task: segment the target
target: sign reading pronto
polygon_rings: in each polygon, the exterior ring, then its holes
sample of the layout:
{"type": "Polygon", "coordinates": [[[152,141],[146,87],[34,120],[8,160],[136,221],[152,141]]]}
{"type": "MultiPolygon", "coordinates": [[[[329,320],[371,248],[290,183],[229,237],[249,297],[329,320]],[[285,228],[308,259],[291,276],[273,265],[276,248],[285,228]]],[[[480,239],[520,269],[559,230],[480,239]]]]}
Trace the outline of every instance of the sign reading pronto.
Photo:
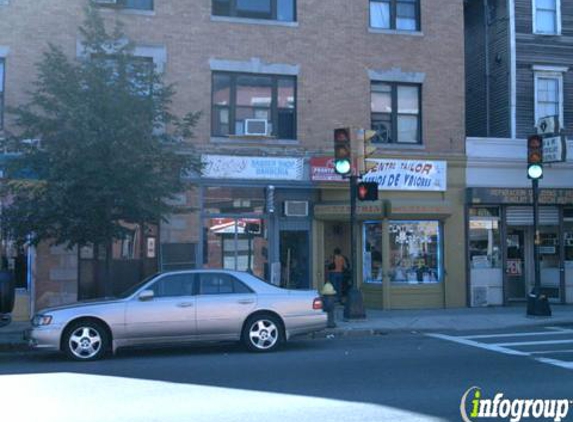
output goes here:
{"type": "Polygon", "coordinates": [[[343,177],[335,172],[334,165],[334,157],[312,157],[310,160],[310,176],[312,181],[334,181],[341,182],[346,180],[343,177]]]}
{"type": "Polygon", "coordinates": [[[242,179],[265,180],[293,180],[298,181],[303,180],[303,158],[297,158],[252,157],[236,156],[209,155],[202,155],[202,162],[203,166],[202,173],[203,177],[207,178],[222,179],[242,179]]]}
{"type": "Polygon", "coordinates": [[[447,162],[443,161],[409,160],[381,159],[367,159],[366,163],[376,165],[362,177],[362,181],[367,182],[378,182],[379,190],[424,191],[447,191],[447,162]]]}

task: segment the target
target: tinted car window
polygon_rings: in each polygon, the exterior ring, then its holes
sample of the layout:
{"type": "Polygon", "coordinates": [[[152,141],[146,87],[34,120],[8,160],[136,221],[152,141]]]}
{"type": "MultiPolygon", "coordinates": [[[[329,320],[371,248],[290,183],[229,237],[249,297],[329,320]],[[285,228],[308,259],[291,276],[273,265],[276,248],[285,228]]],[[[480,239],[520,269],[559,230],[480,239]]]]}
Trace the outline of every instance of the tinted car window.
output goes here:
{"type": "Polygon", "coordinates": [[[154,297],[166,297],[189,296],[193,295],[193,274],[176,274],[163,277],[151,286],[150,289],[154,291],[154,297]]]}
{"type": "Polygon", "coordinates": [[[208,273],[204,274],[200,274],[200,294],[208,295],[219,294],[248,293],[253,293],[250,289],[242,283],[237,280],[233,277],[227,274],[208,273]]]}

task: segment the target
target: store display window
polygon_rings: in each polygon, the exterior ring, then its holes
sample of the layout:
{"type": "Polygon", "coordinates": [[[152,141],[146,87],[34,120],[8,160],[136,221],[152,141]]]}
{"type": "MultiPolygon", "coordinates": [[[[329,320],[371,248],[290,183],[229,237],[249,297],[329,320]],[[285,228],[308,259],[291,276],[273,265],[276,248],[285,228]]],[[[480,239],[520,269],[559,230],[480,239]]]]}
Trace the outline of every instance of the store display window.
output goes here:
{"type": "Polygon", "coordinates": [[[390,274],[392,283],[417,284],[428,284],[437,283],[442,280],[442,264],[441,228],[439,221],[390,221],[389,225],[390,245],[390,274]]]}
{"type": "Polygon", "coordinates": [[[469,254],[470,266],[473,269],[488,268],[501,268],[502,264],[501,255],[501,242],[500,225],[499,208],[494,207],[485,208],[470,208],[469,236],[469,254]]]}

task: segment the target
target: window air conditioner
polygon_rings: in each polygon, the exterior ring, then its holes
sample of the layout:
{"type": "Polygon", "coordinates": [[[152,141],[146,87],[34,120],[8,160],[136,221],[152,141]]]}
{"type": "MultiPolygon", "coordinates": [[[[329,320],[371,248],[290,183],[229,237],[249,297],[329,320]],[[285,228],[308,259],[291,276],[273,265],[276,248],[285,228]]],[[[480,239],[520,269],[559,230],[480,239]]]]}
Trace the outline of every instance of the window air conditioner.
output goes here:
{"type": "Polygon", "coordinates": [[[309,207],[308,201],[284,201],[284,212],[285,216],[294,217],[308,217],[308,205],[309,207]]]}
{"type": "Polygon", "coordinates": [[[245,135],[258,136],[267,136],[268,132],[268,121],[265,119],[245,119],[245,135]]]}
{"type": "Polygon", "coordinates": [[[118,0],[92,0],[93,3],[100,4],[114,5],[118,3],[118,0]]]}

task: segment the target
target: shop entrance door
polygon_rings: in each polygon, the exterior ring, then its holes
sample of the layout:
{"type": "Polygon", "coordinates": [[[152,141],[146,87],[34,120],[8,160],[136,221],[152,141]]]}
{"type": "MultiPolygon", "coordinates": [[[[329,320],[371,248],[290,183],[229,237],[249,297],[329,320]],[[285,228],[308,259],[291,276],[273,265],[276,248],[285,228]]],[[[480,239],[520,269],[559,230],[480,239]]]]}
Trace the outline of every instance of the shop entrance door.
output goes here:
{"type": "Polygon", "coordinates": [[[311,285],[310,282],[310,269],[309,232],[305,230],[280,230],[280,259],[282,272],[281,277],[281,285],[287,288],[296,289],[309,289],[311,285]]]}
{"type": "Polygon", "coordinates": [[[507,231],[506,246],[506,288],[507,294],[506,296],[509,301],[522,301],[526,299],[526,295],[533,280],[533,253],[530,240],[531,236],[531,227],[509,227],[507,231]]]}

